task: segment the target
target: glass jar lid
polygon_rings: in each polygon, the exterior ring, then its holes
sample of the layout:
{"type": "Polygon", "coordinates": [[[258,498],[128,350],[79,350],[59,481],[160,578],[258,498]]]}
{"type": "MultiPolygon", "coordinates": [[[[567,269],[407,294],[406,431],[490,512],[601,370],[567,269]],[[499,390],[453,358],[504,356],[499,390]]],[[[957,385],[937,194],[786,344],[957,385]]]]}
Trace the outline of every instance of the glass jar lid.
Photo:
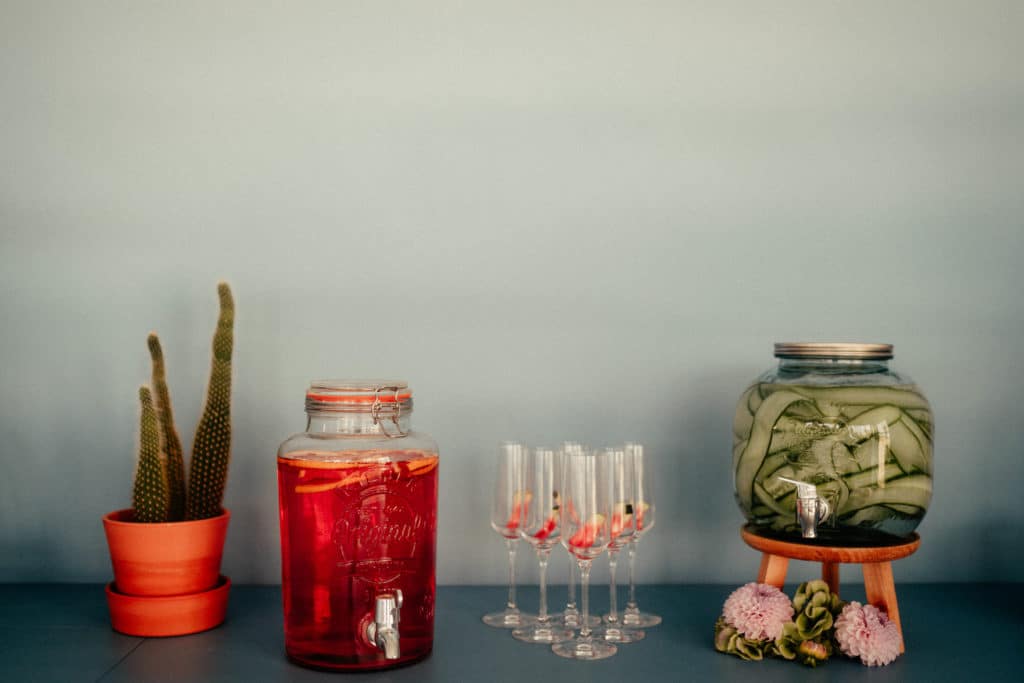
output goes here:
{"type": "Polygon", "coordinates": [[[405,381],[395,380],[357,380],[346,379],[342,380],[317,380],[312,382],[306,396],[307,402],[321,403],[356,407],[362,405],[403,403],[411,400],[412,392],[405,381]]]}
{"type": "Polygon", "coordinates": [[[787,342],[774,344],[774,357],[783,359],[802,358],[877,360],[886,360],[893,358],[893,345],[880,343],[846,343],[824,342],[787,342]]]}
{"type": "Polygon", "coordinates": [[[371,416],[373,425],[379,427],[381,433],[389,438],[406,436],[408,427],[408,414],[412,412],[412,392],[405,381],[395,380],[320,380],[312,382],[306,394],[306,411],[310,414],[364,413],[371,416]],[[385,426],[385,422],[393,424],[390,429],[385,426]]]}

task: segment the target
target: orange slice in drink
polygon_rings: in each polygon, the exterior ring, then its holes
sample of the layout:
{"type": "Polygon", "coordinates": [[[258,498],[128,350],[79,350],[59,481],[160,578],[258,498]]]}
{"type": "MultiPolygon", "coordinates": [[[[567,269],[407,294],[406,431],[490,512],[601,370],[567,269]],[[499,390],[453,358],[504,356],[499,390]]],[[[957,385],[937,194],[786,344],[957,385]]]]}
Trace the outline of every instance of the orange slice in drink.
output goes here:
{"type": "Polygon", "coordinates": [[[626,503],[617,503],[612,516],[611,525],[611,537],[614,539],[621,535],[624,531],[628,531],[632,529],[633,521],[633,508],[632,504],[626,503]]]}
{"type": "Polygon", "coordinates": [[[528,491],[518,491],[514,494],[513,501],[513,509],[510,517],[506,524],[506,528],[514,530],[519,528],[521,522],[532,499],[532,492],[528,491]]]}
{"type": "Polygon", "coordinates": [[[635,505],[636,523],[636,530],[639,532],[644,530],[644,514],[647,509],[649,509],[650,505],[644,502],[640,502],[635,505]]]}
{"type": "Polygon", "coordinates": [[[583,548],[592,547],[600,534],[601,528],[605,522],[605,516],[600,514],[596,514],[591,516],[590,520],[583,526],[579,528],[575,534],[570,538],[569,543],[570,547],[583,548]]]}
{"type": "Polygon", "coordinates": [[[556,490],[553,494],[553,507],[550,515],[541,528],[534,534],[534,538],[541,540],[546,539],[554,530],[557,526],[558,520],[558,515],[560,514],[559,495],[556,490]]]}

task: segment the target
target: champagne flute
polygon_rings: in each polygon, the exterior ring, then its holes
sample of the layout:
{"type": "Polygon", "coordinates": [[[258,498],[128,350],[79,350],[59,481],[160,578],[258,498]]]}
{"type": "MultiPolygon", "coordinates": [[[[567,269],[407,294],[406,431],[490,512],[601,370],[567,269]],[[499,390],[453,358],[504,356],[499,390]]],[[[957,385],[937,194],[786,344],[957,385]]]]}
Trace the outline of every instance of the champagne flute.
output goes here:
{"type": "Polygon", "coordinates": [[[656,626],[662,622],[662,618],[658,615],[640,611],[637,603],[634,576],[636,547],[641,537],[653,528],[655,521],[655,507],[652,493],[648,485],[649,481],[645,473],[644,464],[644,446],[637,443],[630,443],[625,446],[626,458],[633,461],[635,495],[634,504],[635,531],[629,543],[629,599],[621,621],[626,626],[636,628],[647,628],[656,626]]]}
{"type": "Polygon", "coordinates": [[[609,542],[611,513],[609,497],[607,457],[590,452],[582,453],[567,453],[563,458],[562,501],[560,508],[562,532],[561,542],[577,561],[580,570],[582,611],[580,633],[576,639],[552,645],[552,650],[561,657],[594,660],[613,656],[617,650],[615,645],[593,636],[589,621],[589,580],[592,561],[603,551],[609,542]]]}
{"type": "MultiPolygon", "coordinates": [[[[580,627],[580,615],[576,601],[576,578],[577,568],[575,560],[569,552],[569,571],[567,588],[568,596],[566,606],[561,617],[562,624],[571,629],[576,629],[580,627]]],[[[572,453],[583,453],[586,449],[581,443],[572,441],[565,441],[558,454],[561,468],[561,459],[564,455],[572,453]]],[[[595,614],[589,617],[591,627],[600,625],[600,620],[595,614]]]]}
{"type": "Polygon", "coordinates": [[[531,493],[524,488],[524,469],[527,448],[518,442],[503,442],[499,448],[494,494],[492,500],[491,527],[505,539],[508,554],[509,570],[509,580],[507,606],[504,610],[484,615],[482,619],[485,624],[499,628],[520,628],[533,622],[534,618],[521,612],[516,606],[515,562],[519,530],[531,493]]]}
{"type": "Polygon", "coordinates": [[[547,448],[536,448],[526,454],[523,489],[531,492],[532,496],[527,503],[519,527],[520,536],[535,548],[539,565],[539,610],[536,622],[531,626],[514,629],[511,635],[524,642],[552,644],[572,639],[572,631],[556,624],[547,613],[547,568],[552,548],[559,543],[561,534],[560,521],[560,475],[555,451],[547,448]]]}
{"type": "Polygon", "coordinates": [[[644,638],[645,633],[641,630],[623,628],[623,624],[617,609],[617,591],[616,574],[618,553],[629,545],[635,534],[636,528],[634,509],[636,490],[634,475],[635,458],[627,457],[625,450],[621,448],[606,448],[603,453],[609,468],[608,482],[611,506],[610,540],[608,546],[610,581],[610,611],[604,618],[606,625],[599,635],[609,642],[624,643],[635,642],[644,638]]]}

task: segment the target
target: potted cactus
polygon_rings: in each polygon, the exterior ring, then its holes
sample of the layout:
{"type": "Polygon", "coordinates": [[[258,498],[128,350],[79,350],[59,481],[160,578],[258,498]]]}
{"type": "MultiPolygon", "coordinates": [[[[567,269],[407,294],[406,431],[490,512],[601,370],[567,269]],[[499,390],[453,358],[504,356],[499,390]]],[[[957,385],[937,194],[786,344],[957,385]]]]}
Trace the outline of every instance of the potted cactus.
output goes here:
{"type": "Polygon", "coordinates": [[[152,387],[142,386],[139,391],[141,409],[139,446],[131,508],[108,513],[103,520],[114,572],[114,582],[106,587],[113,628],[132,635],[152,636],[179,635],[209,629],[223,622],[230,580],[220,575],[220,564],[230,513],[222,505],[230,453],[231,432],[230,409],[234,303],[228,284],[219,283],[220,312],[213,340],[213,356],[204,410],[196,430],[187,481],[182,446],[175,427],[160,338],[151,332],[148,342],[152,363],[152,387]]]}

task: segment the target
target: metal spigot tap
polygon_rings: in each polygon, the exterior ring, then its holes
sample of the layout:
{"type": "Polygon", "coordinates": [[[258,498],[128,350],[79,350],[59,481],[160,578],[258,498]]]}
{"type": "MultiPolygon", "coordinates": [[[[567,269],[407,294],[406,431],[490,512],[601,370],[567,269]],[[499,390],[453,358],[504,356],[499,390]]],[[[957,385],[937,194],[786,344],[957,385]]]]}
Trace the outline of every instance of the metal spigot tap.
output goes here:
{"type": "Polygon", "coordinates": [[[816,485],[783,477],[778,477],[779,480],[795,485],[797,489],[796,516],[804,538],[817,538],[817,525],[827,520],[832,508],[826,499],[818,496],[816,485]]]}
{"type": "Polygon", "coordinates": [[[385,659],[393,660],[400,658],[399,626],[400,612],[403,602],[402,590],[397,589],[393,592],[383,593],[376,597],[373,621],[366,626],[366,636],[368,641],[384,652],[385,659]]]}

